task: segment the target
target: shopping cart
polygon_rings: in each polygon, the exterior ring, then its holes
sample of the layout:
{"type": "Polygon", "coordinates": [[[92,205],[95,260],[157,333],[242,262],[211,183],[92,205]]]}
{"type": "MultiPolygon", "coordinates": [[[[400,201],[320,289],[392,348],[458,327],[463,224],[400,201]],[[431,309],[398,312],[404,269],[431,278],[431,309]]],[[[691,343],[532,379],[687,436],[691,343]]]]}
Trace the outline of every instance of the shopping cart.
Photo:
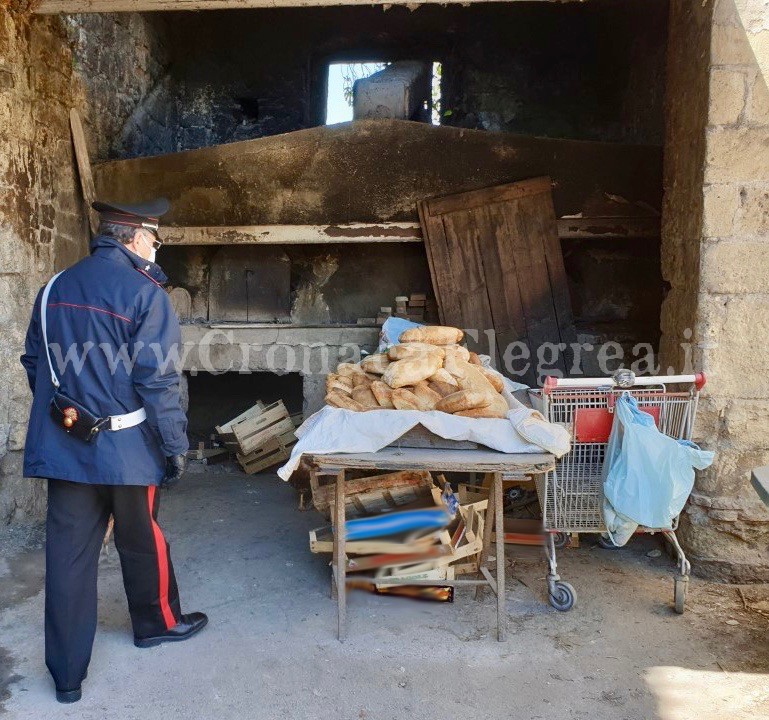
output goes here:
{"type": "MultiPolygon", "coordinates": [[[[669,376],[635,376],[630,370],[620,370],[611,378],[546,378],[543,389],[535,393],[540,409],[549,421],[567,426],[572,433],[572,450],[558,462],[554,471],[538,477],[537,488],[546,536],[545,548],[549,567],[547,581],[551,606],[562,611],[570,610],[577,598],[573,586],[561,580],[557,572],[556,551],[556,537],[576,533],[603,533],[602,545],[609,546],[603,515],[604,494],[601,479],[605,453],[612,426],[614,406],[619,396],[626,390],[637,398],[640,408],[653,416],[660,431],[673,438],[690,440],[700,391],[705,383],[705,374],[669,376]],[[668,388],[672,385],[682,388],[674,392],[668,388]]],[[[683,614],[688,586],[690,565],[675,535],[678,522],[676,517],[671,529],[639,528],[638,532],[661,532],[677,552],[679,574],[674,579],[674,603],[676,612],[683,614]]]]}

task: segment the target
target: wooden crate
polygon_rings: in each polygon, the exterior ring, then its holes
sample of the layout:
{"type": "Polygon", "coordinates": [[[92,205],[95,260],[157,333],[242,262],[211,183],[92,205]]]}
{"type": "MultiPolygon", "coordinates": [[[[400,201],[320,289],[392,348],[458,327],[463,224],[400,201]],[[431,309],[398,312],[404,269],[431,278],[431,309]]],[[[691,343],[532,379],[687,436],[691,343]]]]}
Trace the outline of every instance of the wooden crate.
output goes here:
{"type": "MultiPolygon", "coordinates": [[[[413,502],[424,497],[429,497],[433,483],[430,471],[398,471],[355,480],[346,481],[345,494],[346,516],[352,518],[368,514],[377,514],[387,509],[393,509],[413,502]]],[[[318,511],[327,514],[330,510],[335,498],[335,482],[320,486],[318,475],[311,470],[310,479],[314,505],[318,511]]]]}
{"type": "Polygon", "coordinates": [[[264,410],[264,405],[261,401],[257,401],[255,405],[231,420],[214,428],[225,446],[236,451],[240,449],[237,439],[233,431],[233,426],[257,415],[264,410]]]}
{"type": "Polygon", "coordinates": [[[290,457],[291,449],[297,440],[293,429],[276,436],[268,437],[260,447],[248,454],[238,453],[237,458],[244,471],[249,474],[254,474],[286,460],[290,457]]]}
{"type": "Polygon", "coordinates": [[[282,400],[263,408],[259,413],[233,425],[232,429],[240,448],[240,455],[249,455],[263,446],[268,439],[294,433],[295,426],[282,400]]]}

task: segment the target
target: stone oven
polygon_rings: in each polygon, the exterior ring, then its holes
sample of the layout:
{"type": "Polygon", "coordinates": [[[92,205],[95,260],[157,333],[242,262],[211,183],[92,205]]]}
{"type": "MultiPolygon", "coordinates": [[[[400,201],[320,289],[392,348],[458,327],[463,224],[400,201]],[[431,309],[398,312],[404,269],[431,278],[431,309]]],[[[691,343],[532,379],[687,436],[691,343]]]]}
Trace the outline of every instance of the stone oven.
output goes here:
{"type": "Polygon", "coordinates": [[[739,578],[769,578],[767,516],[750,494],[748,469],[769,462],[769,386],[765,353],[767,276],[764,258],[768,121],[765,48],[769,25],[752,0],[650,1],[416,3],[337,7],[317,0],[305,7],[263,8],[286,3],[248,0],[232,11],[224,1],[175,3],[170,0],[44,0],[12,3],[0,24],[0,248],[5,346],[0,389],[0,523],[39,513],[43,499],[36,486],[19,478],[28,396],[17,360],[33,297],[45,278],[86,253],[88,229],[69,137],[69,109],[81,112],[97,193],[121,202],[164,193],[174,202],[161,261],[169,275],[183,324],[192,431],[198,434],[244,409],[244,399],[283,397],[292,412],[310,413],[322,404],[324,374],[336,361],[377,345],[376,315],[399,295],[433,292],[415,207],[416,200],[541,175],[550,175],[579,342],[584,344],[583,371],[595,374],[599,361],[628,365],[640,358],[680,372],[687,363],[714,375],[702,407],[697,439],[719,452],[717,464],[701,476],[682,530],[699,571],[739,578]],[[326,127],[330,66],[335,63],[375,63],[383,74],[357,91],[354,122],[326,127]],[[612,355],[600,358],[598,348],[613,340],[612,355]],[[219,7],[202,13],[173,11],[182,4],[193,9],[219,7]]]}

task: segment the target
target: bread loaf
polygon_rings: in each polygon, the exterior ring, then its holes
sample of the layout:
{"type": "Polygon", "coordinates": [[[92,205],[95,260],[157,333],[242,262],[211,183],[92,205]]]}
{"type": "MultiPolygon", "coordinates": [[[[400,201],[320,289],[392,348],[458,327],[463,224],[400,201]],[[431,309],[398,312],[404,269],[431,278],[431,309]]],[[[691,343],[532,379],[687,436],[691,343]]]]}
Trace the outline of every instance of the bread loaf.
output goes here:
{"type": "Polygon", "coordinates": [[[419,358],[407,360],[398,360],[391,363],[383,374],[383,379],[391,388],[400,388],[408,385],[412,385],[431,376],[440,368],[442,358],[433,354],[427,354],[419,358]]]}
{"type": "Polygon", "coordinates": [[[420,401],[414,393],[404,388],[397,388],[392,391],[392,401],[395,408],[401,410],[420,410],[420,401]]]}
{"type": "Polygon", "coordinates": [[[493,401],[486,393],[465,390],[461,390],[441,399],[436,405],[435,409],[449,413],[453,413],[474,408],[488,406],[493,401]]]}
{"type": "Polygon", "coordinates": [[[494,386],[484,374],[479,367],[468,362],[458,362],[457,366],[459,373],[457,380],[459,387],[464,390],[469,390],[481,392],[489,394],[491,400],[495,396],[499,394],[494,386]]]}
{"type": "Polygon", "coordinates": [[[372,381],[368,373],[363,373],[361,374],[356,374],[352,376],[352,388],[354,389],[360,386],[368,387],[372,381]]]}
{"type": "Polygon", "coordinates": [[[477,353],[473,352],[469,352],[469,354],[468,361],[473,364],[480,366],[482,366],[482,363],[477,353]]]}
{"type": "Polygon", "coordinates": [[[380,380],[376,380],[371,383],[370,388],[380,407],[385,408],[394,408],[394,405],[392,401],[392,389],[387,384],[380,380]]]}
{"type": "Polygon", "coordinates": [[[421,381],[414,386],[414,395],[418,398],[420,406],[419,410],[427,411],[434,410],[438,401],[442,400],[442,395],[429,387],[427,381],[421,381]]]}
{"type": "Polygon", "coordinates": [[[378,353],[364,357],[360,366],[363,371],[379,375],[383,374],[387,368],[390,362],[386,354],[378,353]]]}
{"type": "Polygon", "coordinates": [[[352,363],[339,363],[336,371],[339,375],[352,378],[353,374],[364,374],[365,371],[363,369],[360,365],[352,363]]]}
{"type": "Polygon", "coordinates": [[[327,404],[335,407],[358,411],[364,411],[365,407],[348,395],[346,395],[336,390],[333,390],[326,395],[325,400],[327,404]]]}
{"type": "Polygon", "coordinates": [[[444,367],[447,372],[456,377],[462,374],[462,364],[467,362],[469,356],[469,352],[466,348],[455,345],[445,347],[444,367]]]}
{"type": "Polygon", "coordinates": [[[337,389],[348,394],[351,392],[353,385],[352,378],[341,376],[337,374],[333,373],[326,376],[326,388],[327,392],[333,389],[337,389]]]}
{"type": "Polygon", "coordinates": [[[454,412],[454,415],[475,418],[506,418],[506,411],[494,406],[488,406],[486,407],[472,408],[472,409],[454,412]]]}
{"type": "Polygon", "coordinates": [[[421,326],[406,330],[399,336],[399,342],[403,343],[412,342],[422,342],[434,345],[448,345],[460,342],[464,335],[461,329],[445,326],[421,326]]]}
{"type": "Polygon", "coordinates": [[[368,385],[364,384],[365,385],[359,385],[353,388],[352,393],[352,398],[366,408],[370,408],[371,409],[380,407],[373,393],[368,385]]]}
{"type": "Polygon", "coordinates": [[[495,372],[481,365],[477,367],[498,393],[502,392],[504,388],[504,384],[501,376],[495,372]]]}
{"type": "Polygon", "coordinates": [[[431,389],[438,393],[442,398],[458,391],[458,387],[438,380],[429,380],[428,385],[431,389]]]}
{"type": "Polygon", "coordinates": [[[458,389],[458,385],[456,380],[453,375],[444,368],[439,368],[433,375],[428,378],[428,381],[433,382],[440,382],[451,385],[458,389]]]}
{"type": "Polygon", "coordinates": [[[444,351],[441,347],[419,342],[410,342],[392,346],[388,351],[388,356],[391,361],[406,359],[413,359],[422,357],[425,354],[437,354],[442,360],[444,355],[444,351]]]}

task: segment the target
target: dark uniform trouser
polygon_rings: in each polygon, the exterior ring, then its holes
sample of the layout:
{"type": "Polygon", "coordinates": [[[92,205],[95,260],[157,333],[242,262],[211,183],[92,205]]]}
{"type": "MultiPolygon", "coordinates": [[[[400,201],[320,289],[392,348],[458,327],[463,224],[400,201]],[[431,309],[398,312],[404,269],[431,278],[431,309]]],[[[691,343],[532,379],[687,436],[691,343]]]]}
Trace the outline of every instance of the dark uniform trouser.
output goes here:
{"type": "Polygon", "coordinates": [[[179,621],[181,614],[178,592],[168,545],[156,521],[159,503],[157,487],[93,485],[50,479],[48,483],[46,562],[45,635],[46,663],[58,689],[69,690],[80,686],[89,664],[97,621],[97,575],[99,555],[110,514],[114,515],[114,536],[121,563],[124,585],[135,637],[148,637],[164,632],[179,621]]]}

